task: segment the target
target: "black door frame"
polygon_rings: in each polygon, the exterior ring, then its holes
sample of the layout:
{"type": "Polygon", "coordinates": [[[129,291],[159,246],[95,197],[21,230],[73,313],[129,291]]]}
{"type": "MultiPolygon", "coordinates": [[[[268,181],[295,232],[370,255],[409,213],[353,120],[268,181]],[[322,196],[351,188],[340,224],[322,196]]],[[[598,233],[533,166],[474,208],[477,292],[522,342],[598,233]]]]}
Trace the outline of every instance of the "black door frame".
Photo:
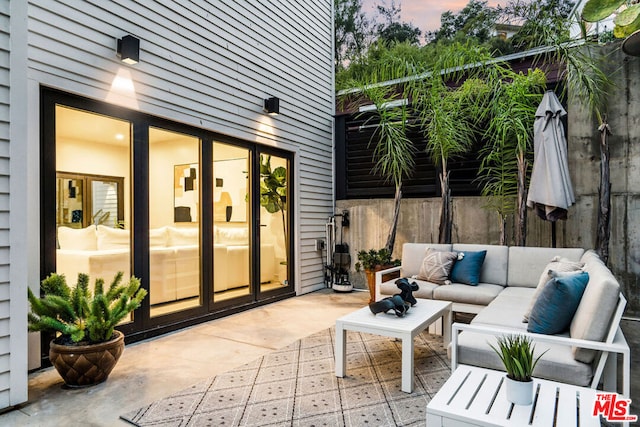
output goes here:
{"type": "MultiPolygon", "coordinates": [[[[56,174],[55,107],[60,105],[131,122],[131,170],[135,169],[131,181],[131,228],[132,232],[131,261],[132,273],[149,286],[149,197],[148,193],[149,171],[149,128],[153,127],[186,134],[200,139],[201,191],[200,233],[201,239],[201,304],[197,307],[160,316],[150,317],[150,300],[146,297],[141,306],[134,314],[134,321],[117,328],[126,334],[126,342],[137,341],[290,297],[295,295],[295,279],[293,275],[293,233],[289,232],[289,286],[265,293],[259,294],[259,262],[252,262],[251,278],[254,292],[248,297],[218,302],[213,302],[213,263],[205,260],[213,260],[213,209],[203,209],[204,206],[213,206],[213,141],[249,148],[255,168],[259,152],[268,152],[288,159],[289,175],[292,176],[293,154],[287,151],[263,146],[146,114],[42,86],[40,100],[40,149],[40,191],[41,211],[40,220],[41,234],[40,241],[41,261],[40,276],[42,280],[56,267],[55,178],[56,174]]],[[[251,225],[252,260],[259,260],[259,230],[251,225]]],[[[48,359],[48,345],[51,337],[42,335],[43,361],[48,359]]],[[[251,181],[253,195],[259,191],[259,174],[253,172],[251,181]]],[[[259,197],[252,197],[252,208],[254,213],[259,213],[259,197]]],[[[290,203],[289,215],[290,230],[293,230],[293,214],[290,203]]],[[[289,194],[293,194],[293,182],[290,177],[289,194]]]]}

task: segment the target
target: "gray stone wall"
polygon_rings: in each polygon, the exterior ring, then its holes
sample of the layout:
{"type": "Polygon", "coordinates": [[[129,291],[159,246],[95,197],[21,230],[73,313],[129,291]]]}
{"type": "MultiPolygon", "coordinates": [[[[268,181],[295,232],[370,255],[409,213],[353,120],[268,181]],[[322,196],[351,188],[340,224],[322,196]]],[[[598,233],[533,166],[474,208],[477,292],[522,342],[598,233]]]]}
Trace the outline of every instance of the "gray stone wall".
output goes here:
{"type": "MultiPolygon", "coordinates": [[[[608,96],[607,115],[612,133],[610,137],[611,197],[611,233],[609,266],[622,284],[624,293],[628,300],[626,316],[640,317],[640,58],[626,56],[619,48],[620,43],[602,47],[602,56],[615,83],[608,96]]],[[[568,220],[557,222],[557,247],[595,248],[600,172],[600,160],[598,123],[596,117],[590,117],[580,105],[579,100],[572,100],[568,107],[568,146],[570,171],[576,196],[576,204],[570,208],[568,220]]],[[[380,248],[385,244],[392,217],[393,199],[372,199],[368,200],[343,200],[336,203],[336,210],[350,210],[351,225],[344,229],[343,240],[349,244],[354,265],[356,261],[356,252],[361,249],[380,248]]],[[[453,197],[454,226],[453,242],[499,244],[500,223],[496,214],[483,208],[483,199],[479,197],[453,197]]],[[[406,242],[437,242],[440,208],[440,198],[424,199],[404,199],[402,203],[394,256],[401,257],[401,245],[406,242]]],[[[527,246],[551,247],[551,225],[529,212],[527,226],[527,246]]],[[[354,272],[351,277],[356,287],[366,288],[363,275],[354,272]]],[[[508,237],[513,236],[511,223],[508,237]]]]}

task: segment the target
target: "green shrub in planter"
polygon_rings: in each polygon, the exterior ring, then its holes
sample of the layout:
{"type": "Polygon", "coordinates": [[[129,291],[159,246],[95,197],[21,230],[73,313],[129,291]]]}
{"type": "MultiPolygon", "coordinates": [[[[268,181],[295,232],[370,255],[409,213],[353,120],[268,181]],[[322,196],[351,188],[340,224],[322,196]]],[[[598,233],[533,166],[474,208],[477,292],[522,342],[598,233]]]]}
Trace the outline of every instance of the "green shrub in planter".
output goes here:
{"type": "Polygon", "coordinates": [[[146,290],[140,288],[140,280],[132,276],[127,282],[121,284],[123,273],[119,272],[106,290],[103,279],[96,279],[93,294],[89,288],[89,275],[79,273],[77,285],[73,289],[67,285],[65,276],[54,273],[42,281],[41,288],[44,294],[42,298],[38,297],[28,288],[28,295],[31,311],[28,315],[28,331],[58,332],[60,336],[55,340],[61,344],[92,344],[110,341],[116,325],[131,312],[136,309],[147,294],[146,290]]]}

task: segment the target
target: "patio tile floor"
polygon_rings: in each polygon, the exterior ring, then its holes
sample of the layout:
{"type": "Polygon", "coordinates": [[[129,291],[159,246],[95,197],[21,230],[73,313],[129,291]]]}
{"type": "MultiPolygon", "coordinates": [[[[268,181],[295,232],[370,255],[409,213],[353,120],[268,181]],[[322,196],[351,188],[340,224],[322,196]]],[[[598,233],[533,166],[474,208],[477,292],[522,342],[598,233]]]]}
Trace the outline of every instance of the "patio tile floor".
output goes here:
{"type": "MultiPolygon", "coordinates": [[[[326,289],[272,304],[127,346],[123,356],[107,381],[97,386],[81,389],[66,389],[56,372],[50,368],[29,375],[29,401],[17,408],[0,415],[0,425],[23,426],[125,426],[130,425],[119,419],[119,415],[135,409],[185,388],[205,378],[234,368],[275,349],[280,348],[300,338],[334,325],[337,318],[365,305],[368,299],[368,292],[338,293],[326,289]]],[[[640,415],[640,357],[633,356],[640,354],[640,322],[625,320],[622,326],[632,350],[632,371],[631,396],[633,400],[631,413],[640,415]]]]}

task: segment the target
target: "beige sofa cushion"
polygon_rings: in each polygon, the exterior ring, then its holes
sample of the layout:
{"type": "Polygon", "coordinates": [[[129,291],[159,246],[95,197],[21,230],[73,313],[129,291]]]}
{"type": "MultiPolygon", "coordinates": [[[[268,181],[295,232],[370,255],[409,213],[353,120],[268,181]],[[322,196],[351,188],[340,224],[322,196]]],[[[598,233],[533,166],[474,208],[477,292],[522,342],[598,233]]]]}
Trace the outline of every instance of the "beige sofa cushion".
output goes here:
{"type": "Polygon", "coordinates": [[[508,287],[503,289],[500,293],[487,307],[482,309],[473,319],[473,324],[485,324],[503,327],[522,329],[526,328],[526,324],[522,323],[523,314],[527,307],[535,290],[527,287],[508,287]]]}
{"type": "Polygon", "coordinates": [[[248,245],[249,243],[248,227],[229,227],[215,226],[215,233],[216,243],[231,246],[248,245]]]}
{"type": "MultiPolygon", "coordinates": [[[[433,299],[433,290],[441,285],[417,279],[410,279],[409,278],[410,282],[415,282],[419,287],[418,291],[413,291],[412,294],[415,298],[429,299],[433,299]]],[[[380,289],[380,295],[392,295],[400,293],[400,290],[394,282],[398,279],[393,279],[388,281],[381,284],[380,289]]]]}
{"type": "Polygon", "coordinates": [[[96,230],[97,240],[97,250],[130,249],[130,235],[129,230],[118,229],[104,226],[105,225],[98,225],[96,230]]]}
{"type": "MultiPolygon", "coordinates": [[[[581,261],[585,263],[584,270],[589,273],[589,281],[570,326],[570,334],[571,338],[599,341],[604,341],[619,299],[620,286],[616,279],[594,251],[588,250],[582,257],[581,261]]],[[[573,348],[573,355],[576,360],[586,363],[593,362],[596,352],[592,350],[573,348]]]]}
{"type": "Polygon", "coordinates": [[[57,228],[57,233],[59,249],[70,250],[96,250],[97,248],[96,227],[92,225],[88,227],[79,229],[62,226],[57,228]]]}
{"type": "Polygon", "coordinates": [[[184,228],[171,227],[167,227],[168,237],[167,242],[168,246],[191,246],[199,244],[199,229],[194,227],[184,228]]]}
{"type": "Polygon", "coordinates": [[[449,285],[436,287],[433,291],[433,299],[448,301],[459,303],[479,305],[487,305],[496,298],[497,295],[504,289],[502,286],[488,283],[480,283],[476,286],[472,286],[464,284],[455,283],[449,285]]]}
{"type": "Polygon", "coordinates": [[[167,226],[149,230],[149,239],[151,248],[157,248],[166,247],[168,238],[167,226]]]}
{"type": "Polygon", "coordinates": [[[584,251],[582,248],[551,248],[529,247],[519,247],[515,246],[509,248],[508,263],[508,286],[524,286],[534,288],[538,286],[540,274],[548,270],[547,265],[554,257],[559,256],[568,260],[578,262],[584,251]]]}
{"type": "MultiPolygon", "coordinates": [[[[548,350],[540,359],[533,373],[534,377],[586,387],[590,386],[593,376],[593,372],[590,364],[580,362],[574,359],[568,346],[559,344],[535,342],[535,352],[536,356],[548,350]]],[[[458,363],[489,368],[504,372],[504,366],[496,353],[490,348],[489,343],[496,346],[496,337],[491,335],[474,333],[465,330],[458,336],[458,363]]],[[[521,331],[525,333],[525,329],[514,329],[514,333],[521,331]]]]}
{"type": "Polygon", "coordinates": [[[458,252],[473,251],[480,251],[485,250],[487,251],[484,262],[482,266],[480,277],[480,283],[499,285],[503,287],[507,285],[507,272],[508,252],[509,248],[507,246],[495,245],[465,244],[457,243],[453,245],[451,250],[458,252]]]}
{"type": "Polygon", "coordinates": [[[426,249],[431,248],[442,251],[451,251],[451,244],[420,243],[406,243],[403,245],[401,267],[401,277],[410,277],[417,276],[425,256],[426,249]]]}

